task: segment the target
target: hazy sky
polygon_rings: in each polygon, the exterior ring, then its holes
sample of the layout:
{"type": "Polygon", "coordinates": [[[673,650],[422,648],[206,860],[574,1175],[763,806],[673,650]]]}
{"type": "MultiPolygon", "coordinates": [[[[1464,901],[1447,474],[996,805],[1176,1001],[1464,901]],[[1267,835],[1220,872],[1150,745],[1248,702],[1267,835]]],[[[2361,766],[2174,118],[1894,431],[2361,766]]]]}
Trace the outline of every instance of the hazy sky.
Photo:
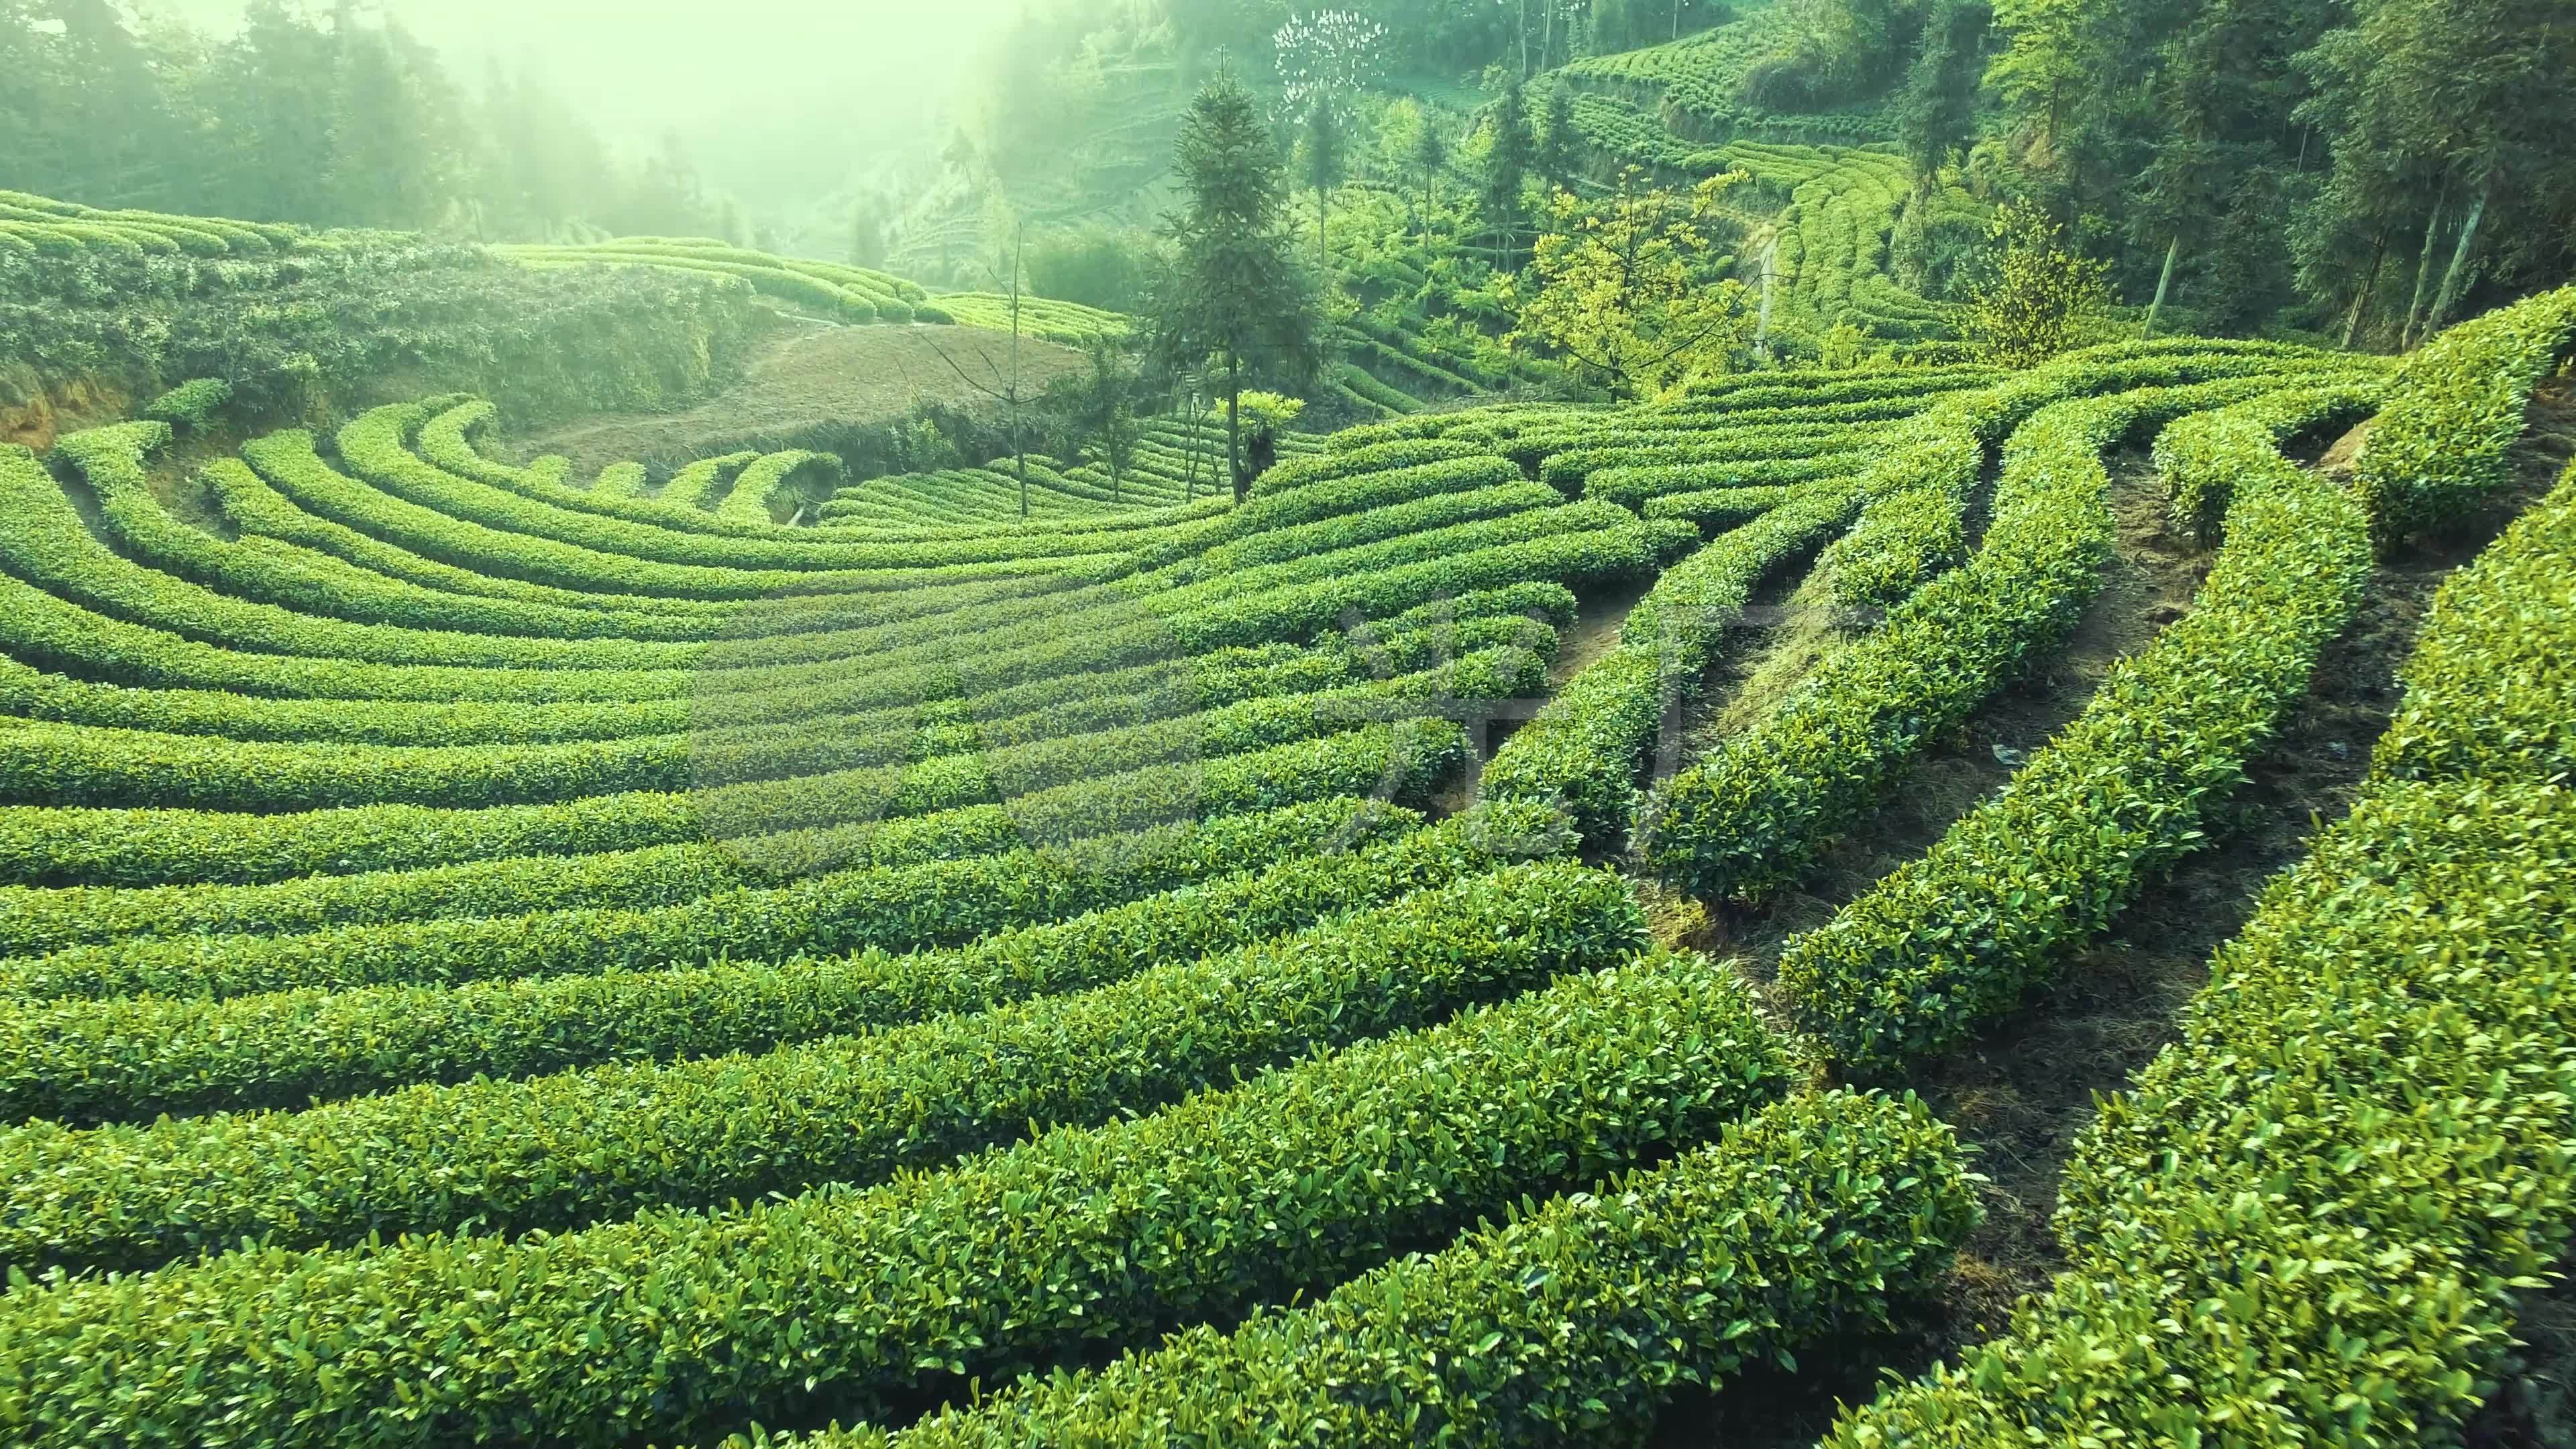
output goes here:
{"type": "MultiPolygon", "coordinates": [[[[835,124],[862,135],[873,118],[921,113],[944,103],[962,63],[1019,0],[384,0],[372,6],[444,52],[461,82],[479,90],[487,58],[536,58],[558,91],[615,139],[635,141],[674,127],[691,138],[709,172],[735,171],[742,152],[809,150],[835,124]]],[[[239,23],[243,0],[140,0],[143,5],[219,31],[239,23]]]]}

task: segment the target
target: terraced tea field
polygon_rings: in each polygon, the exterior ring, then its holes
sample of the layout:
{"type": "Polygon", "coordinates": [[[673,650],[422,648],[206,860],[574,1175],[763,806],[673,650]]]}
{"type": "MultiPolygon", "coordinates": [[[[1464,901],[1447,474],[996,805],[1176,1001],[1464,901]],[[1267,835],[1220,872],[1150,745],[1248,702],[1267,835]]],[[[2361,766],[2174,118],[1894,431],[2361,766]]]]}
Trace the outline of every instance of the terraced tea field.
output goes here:
{"type": "MultiPolygon", "coordinates": [[[[1905,1089],[1964,1053],[2009,1053],[2084,951],[2170,871],[2226,847],[2230,800],[2368,601],[2375,555],[2519,514],[2434,596],[2358,795],[2256,899],[2154,1062],[2074,1138],[2055,1203],[2063,1271],[1988,1342],[1842,1413],[1835,1445],[2147,1441],[2260,1417],[2284,1440],[2452,1423],[2502,1361],[2518,1305],[2576,1227],[2568,882],[2576,879],[2576,476],[2530,499],[2526,411],[2576,341],[2576,291],[2467,322],[2402,363],[2265,342],[2126,342],[2007,375],[1978,366],[1743,373],[1655,406],[1462,405],[1301,438],[1235,503],[1208,426],[1160,421],[1116,484],[1091,462],[1014,463],[853,481],[828,453],[732,453],[667,469],[506,461],[489,402],[449,394],[363,410],[328,428],[236,432],[226,387],[192,383],[121,421],[0,455],[0,1265],[0,1428],[25,1445],[971,1444],[1636,1442],[1673,1400],[1956,1304],[1992,1198],[1957,1130],[1905,1089]],[[2113,470],[2150,479],[2202,578],[2010,773],[1898,868],[1837,895],[1821,863],[1894,807],[1910,771],[2064,653],[2120,548],[2113,470]],[[1823,913],[1751,969],[1728,932],[1796,891],[1823,913]],[[1578,614],[1634,597],[1608,647],[1555,667],[1578,614]],[[2303,461],[2364,419],[2369,440],[2348,474],[2303,461]]],[[[1870,237],[1894,187],[1879,152],[1737,148],[1793,193],[1798,306],[1931,336],[1938,310],[1875,286],[1870,237]]],[[[976,312],[888,279],[635,240],[528,263],[710,267],[847,320],[976,312]]],[[[89,245],[194,245],[153,221],[0,221],[89,245]]],[[[1424,378],[1444,366],[1404,337],[1360,334],[1424,378]]]]}

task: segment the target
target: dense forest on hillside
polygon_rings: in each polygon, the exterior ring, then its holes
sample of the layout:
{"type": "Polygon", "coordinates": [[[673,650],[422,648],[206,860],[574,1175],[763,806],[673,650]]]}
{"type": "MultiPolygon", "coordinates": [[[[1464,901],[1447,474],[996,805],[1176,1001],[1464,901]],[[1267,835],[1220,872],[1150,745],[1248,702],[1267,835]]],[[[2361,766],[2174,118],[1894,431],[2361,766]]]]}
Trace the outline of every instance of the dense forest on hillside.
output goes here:
{"type": "Polygon", "coordinates": [[[2567,0],[1335,0],[728,0],[563,15],[495,0],[0,0],[0,1441],[43,1449],[1178,1449],[1986,1449],[2576,1445],[2576,162],[2576,5],[2567,0]]]}

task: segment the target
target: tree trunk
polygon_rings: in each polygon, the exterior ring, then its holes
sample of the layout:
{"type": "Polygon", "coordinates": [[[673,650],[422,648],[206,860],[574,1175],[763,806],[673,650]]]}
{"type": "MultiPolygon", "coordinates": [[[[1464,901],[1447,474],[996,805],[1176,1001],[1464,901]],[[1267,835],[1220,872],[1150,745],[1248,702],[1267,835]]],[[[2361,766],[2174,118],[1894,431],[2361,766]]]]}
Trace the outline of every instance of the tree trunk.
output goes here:
{"type": "Polygon", "coordinates": [[[1758,356],[1767,356],[1767,334],[1771,317],[1776,276],[1776,261],[1777,239],[1775,235],[1766,246],[1762,256],[1762,290],[1754,349],[1758,356]]]}
{"type": "Polygon", "coordinates": [[[1239,407],[1240,384],[1239,375],[1239,358],[1229,350],[1227,361],[1227,435],[1229,468],[1234,495],[1238,505],[1244,501],[1248,492],[1248,482],[1244,470],[1240,438],[1239,407]]]}
{"type": "Polygon", "coordinates": [[[2411,349],[2426,300],[2426,292],[2431,276],[2431,263],[2443,209],[2447,199],[2447,179],[2442,190],[2438,193],[2432,212],[2428,218],[2420,251],[2418,269],[2407,314],[2399,336],[2399,351],[2411,349]]]}
{"type": "Polygon", "coordinates": [[[1010,402],[1013,439],[1019,498],[1019,512],[1023,522],[1029,517],[1029,496],[1019,408],[1019,347],[1021,332],[1020,283],[1021,250],[1024,246],[1025,227],[1023,222],[1019,230],[1013,256],[1010,295],[1012,334],[1010,353],[1010,402]]]}
{"type": "Polygon", "coordinates": [[[2452,305],[2457,301],[2462,275],[2487,204],[2488,194],[2482,190],[2465,219],[2451,259],[2424,325],[2427,339],[2438,332],[2452,305]]]}
{"type": "Polygon", "coordinates": [[[1318,270],[1319,280],[1328,279],[1328,246],[1326,234],[1328,209],[1328,189],[1320,184],[1317,188],[1318,214],[1318,270]]]}
{"type": "Polygon", "coordinates": [[[1518,35],[1520,59],[1520,78],[1525,83],[1531,74],[1529,58],[1526,11],[1528,0],[1519,0],[1518,15],[1518,35]]]}
{"type": "Polygon", "coordinates": [[[2158,316],[2166,300],[2178,257],[2180,239],[2178,230],[2170,240],[2167,255],[2163,263],[2157,287],[2141,332],[2141,339],[2151,336],[2158,316]]]}
{"type": "Polygon", "coordinates": [[[2373,293],[2385,259],[2387,234],[2384,229],[2375,235],[2373,258],[2362,286],[2357,290],[2341,340],[2341,347],[2349,352],[2354,346],[2361,320],[2373,293]]]}

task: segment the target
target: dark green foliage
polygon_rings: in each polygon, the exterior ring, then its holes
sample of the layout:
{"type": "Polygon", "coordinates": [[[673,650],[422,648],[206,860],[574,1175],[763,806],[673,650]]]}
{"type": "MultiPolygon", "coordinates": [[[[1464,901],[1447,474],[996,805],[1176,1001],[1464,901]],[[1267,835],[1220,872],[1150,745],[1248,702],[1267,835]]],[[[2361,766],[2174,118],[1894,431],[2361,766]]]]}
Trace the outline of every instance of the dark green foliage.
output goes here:
{"type": "Polygon", "coordinates": [[[1460,1007],[1620,964],[1646,943],[1642,915],[1617,876],[1545,862],[1464,879],[1274,941],[1154,962],[1124,981],[876,1033],[694,1062],[608,1066],[527,1080],[424,1087],[288,1113],[232,1114],[72,1133],[37,1125],[10,1135],[0,1262],[11,1269],[148,1267],[194,1249],[254,1239],[305,1247],[471,1225],[504,1233],[573,1227],[657,1205],[718,1205],[830,1183],[868,1184],[1058,1124],[1090,1124],[1142,1113],[1273,1065],[1446,1016],[1460,1007]],[[380,1143],[356,1173],[334,1143],[380,1143]]]}
{"type": "MultiPolygon", "coordinates": [[[[1050,1376],[970,1411],[951,1411],[892,1439],[904,1449],[978,1445],[1124,1446],[1167,1433],[1251,1446],[1380,1442],[1401,1428],[1439,1443],[1497,1448],[1624,1441],[1644,1433],[1655,1407],[1680,1383],[1715,1387],[1738,1371],[1830,1333],[1887,1322],[1890,1308],[1931,1285],[1977,1217],[1971,1183],[1948,1131],[1916,1102],[1835,1094],[1798,1096],[1727,1127],[1722,1140],[1664,1166],[1538,1206],[1434,1255],[1408,1258],[1349,1283],[1313,1307],[1259,1315],[1229,1335],[1199,1328],[1094,1374],[1050,1376]]],[[[880,1437],[864,1431],[766,1443],[774,1449],[873,1449],[880,1437]]]]}
{"type": "Polygon", "coordinates": [[[2570,617],[2564,561],[2576,482],[2561,487],[2439,595],[2426,631],[2440,651],[2410,668],[2405,744],[2384,746],[2361,802],[2270,889],[2244,931],[2220,950],[2172,1045],[2079,1136],[2061,1185],[2056,1231],[2071,1260],[2049,1294],[2025,1301],[2000,1339],[1848,1416],[1826,1443],[1840,1449],[2051,1441],[2204,1441],[2211,1424],[2243,1423],[2230,1442],[2457,1435],[2504,1358],[2524,1291],[2542,1286],[2576,1226],[2575,996],[2565,990],[2576,830],[2564,749],[2532,751],[2483,723],[2501,709],[2576,718],[2563,660],[2570,617]],[[2481,653],[2490,669],[2472,677],[2457,665],[2481,653]]]}
{"type": "Polygon", "coordinates": [[[423,1446],[508,1432],[572,1445],[699,1439],[785,1414],[875,1417],[885,1403],[1062,1362],[1094,1346],[1242,1314],[1349,1278],[1419,1245],[1442,1242],[1523,1196],[1584,1186],[1721,1129],[1791,1086],[1788,1057],[1728,966],[1680,958],[1646,960],[1303,1063],[1131,1122],[1051,1132],[1014,1148],[868,1190],[830,1188],[733,1212],[656,1212],[550,1239],[434,1238],[376,1251],[242,1252],[133,1277],[24,1288],[0,1298],[0,1402],[30,1447],[140,1445],[211,1393],[227,1401],[226,1430],[236,1445],[423,1446]]]}
{"type": "Polygon", "coordinates": [[[1287,231],[1280,160],[1253,96],[1229,72],[1212,81],[1192,102],[1175,147],[1175,164],[1189,199],[1185,210],[1168,221],[1166,235],[1175,256],[1169,273],[1158,282],[1152,308],[1156,351],[1169,365],[1190,370],[1213,358],[1212,380],[1224,399],[1234,493],[1240,502],[1254,474],[1241,442],[1240,394],[1246,386],[1269,379],[1301,384],[1320,366],[1321,319],[1314,277],[1293,260],[1287,231]]]}

